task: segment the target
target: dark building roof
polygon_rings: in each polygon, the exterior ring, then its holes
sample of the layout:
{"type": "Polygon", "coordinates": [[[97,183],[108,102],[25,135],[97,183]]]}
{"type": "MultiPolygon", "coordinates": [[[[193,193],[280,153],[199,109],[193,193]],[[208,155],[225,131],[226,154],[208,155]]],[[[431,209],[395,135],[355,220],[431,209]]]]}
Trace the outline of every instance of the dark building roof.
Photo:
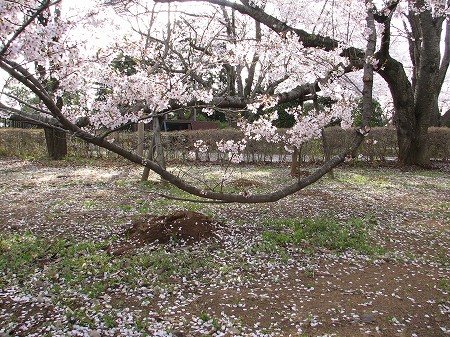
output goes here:
{"type": "Polygon", "coordinates": [[[213,121],[203,121],[181,120],[164,120],[161,127],[162,131],[168,131],[191,130],[201,130],[214,129],[218,129],[218,123],[213,121]]]}

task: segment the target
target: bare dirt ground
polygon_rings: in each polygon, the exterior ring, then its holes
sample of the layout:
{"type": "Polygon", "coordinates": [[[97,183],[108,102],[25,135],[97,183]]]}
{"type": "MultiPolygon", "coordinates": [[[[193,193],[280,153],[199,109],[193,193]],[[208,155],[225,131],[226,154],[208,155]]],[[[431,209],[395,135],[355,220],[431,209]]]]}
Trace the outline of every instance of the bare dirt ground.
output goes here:
{"type": "MultiPolygon", "coordinates": [[[[168,200],[158,195],[187,196],[152,177],[148,184],[139,183],[140,169],[118,162],[66,163],[31,162],[17,159],[0,159],[0,336],[351,336],[450,336],[450,174],[447,166],[428,171],[402,171],[396,168],[342,168],[336,171],[336,180],[325,178],[315,185],[276,203],[257,205],[209,205],[168,200]],[[333,241],[339,241],[338,233],[326,233],[328,242],[317,243],[313,240],[292,241],[294,230],[279,225],[283,220],[328,218],[343,225],[357,219],[363,225],[364,241],[347,249],[334,248],[333,241]],[[145,234],[154,235],[159,241],[148,240],[145,234]]],[[[246,167],[239,169],[239,177],[230,184],[235,191],[269,189],[290,179],[287,167],[246,167]]],[[[219,168],[204,166],[188,176],[221,175],[219,168]]]]}

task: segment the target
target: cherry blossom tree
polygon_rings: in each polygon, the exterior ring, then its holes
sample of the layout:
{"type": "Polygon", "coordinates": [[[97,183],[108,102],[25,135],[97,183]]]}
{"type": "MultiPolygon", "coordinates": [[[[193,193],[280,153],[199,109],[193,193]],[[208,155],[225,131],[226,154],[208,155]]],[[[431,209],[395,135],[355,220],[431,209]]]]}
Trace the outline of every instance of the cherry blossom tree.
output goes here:
{"type": "MultiPolygon", "coordinates": [[[[258,140],[262,137],[269,141],[277,141],[282,140],[273,124],[277,117],[274,110],[261,117],[273,104],[289,103],[292,108],[287,111],[298,120],[295,128],[288,131],[288,142],[294,151],[304,142],[321,134],[320,128],[335,117],[331,112],[316,111],[316,116],[302,116],[301,103],[315,98],[319,89],[319,81],[325,84],[330,77],[335,77],[334,92],[337,88],[337,73],[341,72],[347,60],[338,54],[304,47],[293,34],[277,34],[254,19],[222,6],[203,6],[203,13],[188,13],[187,10],[154,5],[143,8],[144,1],[131,1],[111,0],[106,3],[115,7],[119,13],[133,23],[134,29],[143,39],[141,43],[146,49],[150,46],[164,51],[158,59],[153,56],[148,62],[159,65],[159,72],[168,72],[168,74],[184,74],[197,85],[209,89],[213,96],[214,104],[210,107],[225,113],[232,120],[237,120],[245,130],[246,137],[258,140]],[[167,11],[166,30],[152,30],[151,26],[157,24],[157,19],[147,20],[162,11],[167,11]],[[238,120],[243,113],[254,123],[245,123],[244,119],[238,120]],[[299,136],[299,129],[308,130],[299,136]],[[206,73],[201,69],[208,69],[206,73]]],[[[347,113],[346,120],[349,124],[349,107],[341,105],[347,113]]],[[[234,144],[229,148],[243,148],[244,141],[239,144],[234,144]]],[[[231,155],[234,161],[240,160],[238,155],[231,155]]],[[[335,108],[334,112],[339,111],[342,119],[342,112],[335,108]]],[[[329,94],[337,94],[329,90],[329,94]]]]}
{"type": "MultiPolygon", "coordinates": [[[[352,156],[367,132],[372,106],[372,88],[376,34],[375,19],[377,12],[370,0],[360,9],[361,17],[367,19],[360,27],[359,48],[319,34],[308,34],[305,30],[291,28],[296,22],[287,24],[264,11],[253,2],[242,1],[242,5],[225,1],[209,1],[224,7],[215,7],[206,18],[213,33],[219,32],[215,38],[201,38],[185,35],[185,28],[193,23],[187,20],[175,24],[158,34],[161,24],[154,25],[160,17],[154,10],[145,34],[140,30],[137,38],[130,36],[93,52],[88,41],[80,41],[80,36],[74,36],[69,33],[79,26],[102,28],[108,18],[91,12],[81,18],[55,19],[59,14],[56,7],[63,1],[36,0],[30,1],[0,2],[1,24],[0,68],[17,82],[31,90],[40,100],[41,104],[32,108],[38,113],[31,117],[14,108],[14,99],[0,106],[2,112],[32,119],[38,124],[56,129],[104,148],[153,171],[181,189],[199,197],[225,202],[267,202],[277,200],[312,184],[333,168],[352,156]],[[271,193],[258,195],[240,194],[227,194],[220,190],[208,190],[193,185],[167,170],[156,161],[150,160],[117,145],[109,139],[111,133],[129,123],[152,119],[187,108],[221,109],[259,112],[283,102],[315,100],[318,91],[334,96],[337,103],[328,111],[317,111],[311,116],[302,116],[299,109],[291,110],[297,122],[284,141],[291,146],[297,146],[306,140],[319,135],[322,127],[337,117],[348,125],[351,108],[346,104],[348,99],[338,84],[339,75],[364,67],[363,87],[364,105],[363,127],[354,130],[354,140],[344,152],[332,158],[311,175],[271,193]],[[130,75],[111,66],[120,53],[135,61],[135,68],[130,75]],[[52,74],[52,80],[58,84],[52,91],[39,75],[36,63],[52,74]],[[247,17],[251,18],[254,39],[246,42],[234,29],[244,29],[248,27],[247,17]],[[320,59],[306,84],[299,81],[308,74],[305,70],[305,58],[309,61],[320,59]],[[263,69],[256,66],[262,58],[277,61],[270,67],[263,69]],[[224,86],[214,85],[224,69],[227,77],[224,86]],[[236,59],[248,56],[248,61],[244,72],[236,59]],[[240,22],[236,24],[236,13],[223,12],[229,7],[240,13],[240,22]],[[264,24],[268,38],[262,39],[262,27],[254,21],[264,24]],[[49,25],[40,25],[38,17],[48,18],[49,25]],[[225,23],[215,20],[219,10],[225,23]],[[99,99],[99,90],[107,93],[99,99]],[[245,72],[247,82],[241,81],[245,72]],[[246,43],[251,52],[245,52],[246,43]],[[253,81],[251,76],[261,78],[253,81]]],[[[241,123],[246,138],[238,142],[224,140],[218,144],[219,149],[228,155],[231,162],[237,162],[248,139],[276,139],[278,135],[272,124],[277,114],[269,112],[251,123],[241,123]]],[[[145,1],[138,3],[147,13],[152,11],[145,1]]],[[[191,32],[203,32],[200,27],[192,27],[191,32]]],[[[171,26],[170,10],[165,22],[171,26]]],[[[197,141],[197,147],[202,148],[204,144],[197,141]]],[[[345,31],[334,30],[339,36],[345,31]]]]}
{"type": "MultiPolygon", "coordinates": [[[[438,100],[449,64],[450,45],[448,0],[390,0],[388,1],[376,1],[377,9],[375,19],[379,26],[379,47],[373,60],[377,72],[386,82],[391,92],[395,110],[394,120],[397,130],[400,163],[407,165],[430,166],[430,160],[428,150],[428,128],[432,123],[438,109],[438,100]],[[404,24],[409,42],[409,47],[413,72],[409,74],[409,64],[393,56],[392,48],[395,43],[392,39],[393,22],[397,22],[406,17],[404,24]],[[445,28],[445,40],[441,42],[443,28],[445,28]],[[441,45],[445,46],[443,56],[440,50],[441,45]]],[[[338,26],[333,22],[332,26],[336,28],[323,35],[297,27],[305,26],[305,12],[301,2],[272,1],[270,9],[264,1],[193,0],[155,0],[159,2],[205,2],[231,8],[251,17],[281,34],[289,32],[294,33],[305,46],[319,48],[325,51],[338,50],[346,40],[339,32],[338,26]],[[296,21],[301,18],[300,26],[296,21]]],[[[356,45],[350,44],[341,51],[340,55],[348,57],[349,62],[344,71],[351,71],[362,68],[364,57],[362,49],[356,45]]],[[[357,14],[363,12],[363,5],[361,1],[340,1],[338,6],[348,6],[349,12],[357,14]]],[[[330,23],[325,20],[320,26],[325,26],[330,23]]],[[[327,11],[333,19],[333,11],[327,11]]]]}

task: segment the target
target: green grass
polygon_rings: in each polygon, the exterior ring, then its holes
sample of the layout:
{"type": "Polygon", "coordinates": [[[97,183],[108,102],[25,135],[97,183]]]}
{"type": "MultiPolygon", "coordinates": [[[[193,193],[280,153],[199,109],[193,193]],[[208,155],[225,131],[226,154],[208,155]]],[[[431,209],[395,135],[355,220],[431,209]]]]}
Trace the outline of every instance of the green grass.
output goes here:
{"type": "Polygon", "coordinates": [[[88,209],[95,208],[97,205],[97,201],[93,200],[87,200],[89,201],[84,201],[82,204],[83,207],[88,209]]]}
{"type": "Polygon", "coordinates": [[[133,206],[129,204],[122,204],[118,205],[118,208],[123,211],[131,211],[133,208],[133,206]]]}
{"type": "Polygon", "coordinates": [[[438,288],[449,294],[450,294],[450,279],[448,278],[442,278],[438,283],[438,288]]]}
{"type": "Polygon", "coordinates": [[[446,268],[450,267],[450,257],[446,251],[444,250],[440,251],[438,251],[438,253],[436,257],[431,260],[434,262],[435,262],[439,263],[442,267],[446,268]]]}
{"type": "Polygon", "coordinates": [[[62,279],[69,285],[76,285],[83,283],[84,292],[90,296],[94,297],[100,293],[105,289],[105,284],[100,281],[85,282],[96,277],[103,277],[103,272],[120,269],[112,262],[111,257],[100,248],[105,244],[88,242],[75,243],[65,240],[56,240],[51,242],[30,234],[6,236],[0,237],[0,270],[4,271],[4,275],[0,279],[2,283],[7,282],[10,278],[20,282],[26,282],[37,270],[42,270],[45,272],[40,276],[49,280],[62,279]]]}
{"type": "Polygon", "coordinates": [[[443,217],[444,218],[449,219],[450,217],[450,203],[446,203],[445,202],[441,203],[437,203],[432,207],[435,208],[431,211],[430,212],[430,217],[437,218],[443,217]]]}
{"type": "Polygon", "coordinates": [[[370,180],[369,179],[367,176],[354,173],[348,173],[344,175],[339,177],[339,179],[340,181],[354,184],[365,184],[369,183],[370,180]]]}
{"type": "Polygon", "coordinates": [[[382,252],[382,248],[372,243],[370,239],[370,232],[373,227],[373,225],[369,219],[354,218],[343,221],[331,216],[322,216],[322,217],[280,220],[269,220],[264,224],[271,228],[263,232],[262,236],[263,242],[266,246],[266,249],[276,250],[277,247],[285,247],[289,245],[310,247],[317,248],[323,248],[338,252],[343,252],[349,250],[354,250],[360,253],[372,255],[373,254],[382,252]]]}
{"type": "Polygon", "coordinates": [[[72,242],[65,240],[57,240],[52,243],[30,234],[25,235],[0,236],[0,285],[5,286],[11,282],[27,283],[37,271],[41,272],[39,278],[44,281],[49,281],[53,286],[52,290],[56,295],[62,291],[58,285],[61,280],[67,286],[75,288],[92,299],[101,295],[108,287],[112,287],[118,284],[125,284],[132,288],[137,286],[141,282],[160,282],[162,286],[170,286],[170,280],[172,276],[189,278],[196,277],[203,278],[208,276],[211,268],[216,268],[210,256],[187,249],[168,250],[162,246],[152,251],[138,252],[121,256],[111,256],[103,248],[108,242],[97,243],[91,242],[72,242]]]}
{"type": "Polygon", "coordinates": [[[384,178],[386,177],[381,175],[375,174],[371,174],[369,177],[366,172],[363,171],[362,174],[349,172],[340,172],[336,175],[338,175],[338,181],[351,184],[358,185],[367,185],[383,187],[388,187],[393,184],[384,178]]]}
{"type": "Polygon", "coordinates": [[[7,236],[0,236],[0,270],[4,271],[5,275],[15,275],[18,277],[26,277],[34,272],[35,267],[36,269],[35,261],[43,256],[46,252],[46,246],[42,240],[40,240],[35,236],[31,234],[17,235],[7,236]]]}
{"type": "Polygon", "coordinates": [[[166,281],[170,276],[174,275],[190,277],[194,275],[198,276],[203,273],[206,275],[206,271],[212,266],[211,258],[202,254],[198,255],[186,249],[179,249],[175,251],[169,252],[163,247],[161,247],[151,252],[147,252],[139,253],[130,257],[125,264],[128,266],[125,271],[132,278],[149,278],[150,281],[155,276],[162,281],[166,281]]]}

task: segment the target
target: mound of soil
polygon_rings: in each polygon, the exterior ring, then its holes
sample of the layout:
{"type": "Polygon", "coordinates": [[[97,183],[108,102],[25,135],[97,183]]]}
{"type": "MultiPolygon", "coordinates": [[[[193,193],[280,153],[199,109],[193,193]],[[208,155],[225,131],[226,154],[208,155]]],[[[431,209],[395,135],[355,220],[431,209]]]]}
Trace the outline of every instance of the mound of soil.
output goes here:
{"type": "Polygon", "coordinates": [[[132,222],[132,227],[128,230],[126,234],[129,239],[143,243],[151,243],[156,241],[160,243],[166,243],[172,239],[187,244],[192,244],[206,238],[213,236],[218,224],[214,222],[204,214],[188,211],[178,211],[168,215],[160,216],[149,214],[135,218],[132,222]]]}

